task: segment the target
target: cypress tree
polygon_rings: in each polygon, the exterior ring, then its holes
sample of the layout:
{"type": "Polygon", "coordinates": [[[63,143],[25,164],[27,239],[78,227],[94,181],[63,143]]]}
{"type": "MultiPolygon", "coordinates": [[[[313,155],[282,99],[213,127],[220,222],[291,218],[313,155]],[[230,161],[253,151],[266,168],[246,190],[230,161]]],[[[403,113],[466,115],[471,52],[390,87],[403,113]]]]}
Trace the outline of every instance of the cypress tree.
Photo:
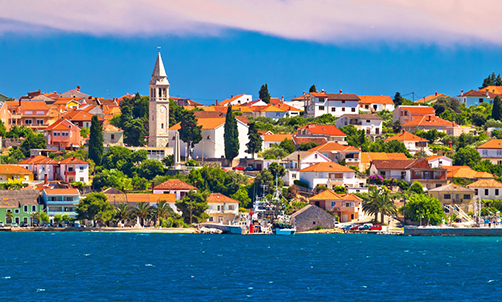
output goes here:
{"type": "Polygon", "coordinates": [[[309,90],[309,93],[316,92],[317,92],[317,90],[315,84],[311,86],[309,90]]]}
{"type": "Polygon", "coordinates": [[[501,120],[502,116],[502,102],[499,97],[500,96],[496,96],[493,103],[492,115],[493,119],[497,120],[501,120]]]}
{"type": "Polygon", "coordinates": [[[393,101],[396,107],[402,105],[403,101],[404,101],[400,93],[401,92],[396,92],[395,96],[393,101]]]}
{"type": "Polygon", "coordinates": [[[89,145],[89,158],[93,160],[96,165],[100,165],[104,151],[103,135],[102,131],[102,127],[96,115],[94,115],[91,120],[90,136],[89,145]]]}
{"type": "Polygon", "coordinates": [[[180,139],[188,145],[188,150],[187,159],[191,157],[191,152],[192,148],[202,140],[202,126],[197,126],[197,120],[193,111],[186,111],[181,121],[181,127],[179,131],[179,135],[180,139]]]}
{"type": "Polygon", "coordinates": [[[248,136],[249,142],[246,144],[247,148],[246,153],[252,154],[253,159],[256,152],[257,153],[261,151],[262,143],[262,139],[260,134],[257,129],[256,124],[253,122],[248,124],[248,136]]]}
{"type": "Polygon", "coordinates": [[[239,154],[239,137],[237,125],[237,121],[233,113],[231,106],[228,106],[224,128],[224,140],[225,154],[225,158],[231,161],[239,154]]]}
{"type": "Polygon", "coordinates": [[[270,103],[270,99],[271,97],[268,91],[268,84],[263,84],[265,85],[262,85],[259,91],[259,98],[264,101],[264,102],[268,104],[270,103]]]}

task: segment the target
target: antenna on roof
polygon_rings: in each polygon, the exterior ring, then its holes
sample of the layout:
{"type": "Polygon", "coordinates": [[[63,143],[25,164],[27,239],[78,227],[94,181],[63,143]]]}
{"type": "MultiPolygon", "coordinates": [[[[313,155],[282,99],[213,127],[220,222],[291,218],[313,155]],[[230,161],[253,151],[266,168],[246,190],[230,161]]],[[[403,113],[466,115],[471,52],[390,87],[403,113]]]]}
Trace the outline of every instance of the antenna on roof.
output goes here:
{"type": "Polygon", "coordinates": [[[157,46],[159,53],[161,48],[160,46],[159,46],[157,46]]]}

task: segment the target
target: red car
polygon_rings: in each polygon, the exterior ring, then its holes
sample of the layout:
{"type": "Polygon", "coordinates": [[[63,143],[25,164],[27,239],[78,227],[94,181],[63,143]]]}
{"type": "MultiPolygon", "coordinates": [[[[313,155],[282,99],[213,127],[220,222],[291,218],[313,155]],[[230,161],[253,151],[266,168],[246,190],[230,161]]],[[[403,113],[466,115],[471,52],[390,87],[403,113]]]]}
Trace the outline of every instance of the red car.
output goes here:
{"type": "Polygon", "coordinates": [[[351,227],[350,230],[359,230],[359,227],[362,225],[355,225],[351,227]]]}
{"type": "Polygon", "coordinates": [[[382,226],[378,224],[376,225],[374,225],[370,227],[370,230],[382,230],[382,226]]]}
{"type": "Polygon", "coordinates": [[[233,167],[234,170],[238,170],[242,171],[246,168],[243,166],[238,165],[238,166],[233,167]]]}

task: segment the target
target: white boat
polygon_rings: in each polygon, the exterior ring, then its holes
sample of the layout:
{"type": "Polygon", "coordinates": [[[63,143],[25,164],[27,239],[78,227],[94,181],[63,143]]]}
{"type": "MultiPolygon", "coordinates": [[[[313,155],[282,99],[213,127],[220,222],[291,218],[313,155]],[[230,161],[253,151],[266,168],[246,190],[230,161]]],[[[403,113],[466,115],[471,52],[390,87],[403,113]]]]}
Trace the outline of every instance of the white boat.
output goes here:
{"type": "Polygon", "coordinates": [[[296,228],[286,228],[282,229],[278,228],[277,229],[273,229],[273,233],[276,235],[294,235],[296,232],[296,228]]]}

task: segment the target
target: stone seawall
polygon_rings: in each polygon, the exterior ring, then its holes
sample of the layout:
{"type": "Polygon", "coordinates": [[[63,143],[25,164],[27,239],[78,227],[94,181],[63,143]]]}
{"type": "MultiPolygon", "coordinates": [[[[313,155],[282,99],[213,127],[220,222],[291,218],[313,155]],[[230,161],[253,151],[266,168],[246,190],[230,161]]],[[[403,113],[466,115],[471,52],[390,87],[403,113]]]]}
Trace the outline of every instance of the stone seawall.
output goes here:
{"type": "Polygon", "coordinates": [[[502,236],[502,228],[426,228],[408,227],[404,227],[404,235],[415,236],[502,236]]]}

